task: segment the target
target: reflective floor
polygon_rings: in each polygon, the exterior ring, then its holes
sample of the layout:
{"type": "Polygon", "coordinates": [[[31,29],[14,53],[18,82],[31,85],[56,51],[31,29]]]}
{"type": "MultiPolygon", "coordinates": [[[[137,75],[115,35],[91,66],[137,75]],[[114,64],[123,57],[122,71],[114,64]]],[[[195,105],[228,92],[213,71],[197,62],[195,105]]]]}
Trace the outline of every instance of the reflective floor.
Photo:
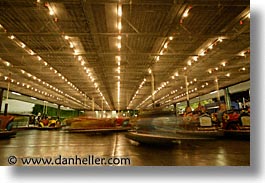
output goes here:
{"type": "MultiPolygon", "coordinates": [[[[179,141],[179,143],[172,146],[157,146],[140,144],[126,138],[125,133],[101,134],[78,134],[68,133],[61,131],[50,131],[28,130],[18,132],[16,138],[6,139],[0,139],[0,165],[14,165],[22,166],[23,164],[21,159],[26,158],[53,158],[53,161],[61,163],[60,165],[66,165],[77,166],[72,164],[62,164],[62,157],[69,158],[85,158],[89,159],[93,156],[93,161],[97,158],[125,158],[129,159],[126,164],[121,164],[126,166],[184,166],[250,166],[250,141],[244,140],[198,140],[193,140],[179,141]],[[17,158],[14,160],[13,155],[17,158]]],[[[120,161],[116,159],[114,167],[121,165],[120,161]]],[[[81,166],[88,166],[93,164],[83,164],[81,166]]],[[[48,166],[42,163],[38,166],[48,166]]],[[[113,164],[106,164],[113,167],[113,164]]],[[[100,165],[96,163],[94,166],[100,165]]],[[[34,164],[30,164],[32,167],[34,164]]]]}

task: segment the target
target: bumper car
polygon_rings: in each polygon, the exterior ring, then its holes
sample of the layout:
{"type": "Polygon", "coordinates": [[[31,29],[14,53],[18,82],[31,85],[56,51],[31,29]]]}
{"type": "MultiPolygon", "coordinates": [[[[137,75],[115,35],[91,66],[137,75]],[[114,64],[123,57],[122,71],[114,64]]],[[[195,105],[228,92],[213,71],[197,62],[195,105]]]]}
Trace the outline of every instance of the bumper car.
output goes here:
{"type": "Polygon", "coordinates": [[[198,115],[196,114],[191,115],[193,116],[183,117],[179,117],[176,133],[180,134],[184,134],[186,135],[199,137],[206,138],[214,138],[221,137],[223,136],[223,132],[219,130],[218,126],[213,122],[211,116],[207,114],[198,115]]]}
{"type": "Polygon", "coordinates": [[[190,122],[188,123],[183,121],[183,117],[176,117],[175,113],[171,111],[150,111],[152,112],[147,112],[140,114],[135,126],[135,131],[127,133],[126,137],[132,140],[142,143],[157,144],[161,145],[172,144],[178,143],[181,140],[207,139],[209,139],[209,134],[213,135],[214,132],[215,136],[218,131],[209,131],[208,129],[205,134],[206,129],[200,129],[202,130],[197,129],[197,122],[193,122],[193,118],[189,118],[190,122]]]}
{"type": "Polygon", "coordinates": [[[61,124],[59,120],[58,121],[58,117],[57,119],[52,118],[52,119],[45,118],[43,119],[39,122],[39,127],[36,129],[43,130],[54,130],[59,129],[61,128],[61,124]]]}
{"type": "Polygon", "coordinates": [[[130,124],[129,126],[128,121],[123,120],[118,121],[118,125],[116,119],[106,118],[95,118],[83,116],[84,117],[80,117],[69,119],[65,122],[71,126],[67,129],[66,130],[67,132],[76,133],[105,133],[112,132],[127,131],[131,129],[130,124]]]}
{"type": "Polygon", "coordinates": [[[223,118],[223,122],[222,120],[221,126],[224,132],[224,136],[227,137],[231,138],[248,139],[250,138],[250,118],[249,114],[245,113],[244,112],[240,114],[235,112],[228,111],[227,113],[224,113],[223,118]]]}
{"type": "Polygon", "coordinates": [[[8,116],[2,115],[0,115],[0,138],[7,138],[14,137],[16,135],[16,131],[13,131],[12,128],[13,124],[14,116],[6,115],[8,116]]]}

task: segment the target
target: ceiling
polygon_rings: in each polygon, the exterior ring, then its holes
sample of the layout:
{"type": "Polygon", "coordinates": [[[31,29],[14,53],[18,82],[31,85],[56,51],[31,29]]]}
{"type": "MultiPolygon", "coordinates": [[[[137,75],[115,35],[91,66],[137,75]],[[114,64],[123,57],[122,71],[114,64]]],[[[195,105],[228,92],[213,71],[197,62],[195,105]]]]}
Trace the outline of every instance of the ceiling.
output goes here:
{"type": "Polygon", "coordinates": [[[163,106],[186,100],[188,94],[190,99],[208,93],[218,88],[224,88],[250,79],[250,0],[119,0],[67,0],[63,1],[55,0],[49,1],[37,0],[1,0],[0,8],[0,88],[7,88],[10,82],[10,90],[46,101],[76,109],[101,110],[143,109],[152,107],[152,101],[163,106]],[[186,89],[185,78],[188,84],[186,89]]]}

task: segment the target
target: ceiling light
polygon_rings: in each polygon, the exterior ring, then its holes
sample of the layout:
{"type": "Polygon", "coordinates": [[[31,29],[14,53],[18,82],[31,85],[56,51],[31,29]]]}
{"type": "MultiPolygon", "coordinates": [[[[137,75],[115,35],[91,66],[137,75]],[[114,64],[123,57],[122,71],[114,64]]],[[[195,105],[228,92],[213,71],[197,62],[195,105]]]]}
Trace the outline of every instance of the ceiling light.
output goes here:
{"type": "Polygon", "coordinates": [[[218,67],[216,67],[215,69],[217,72],[218,68],[218,67]]]}
{"type": "Polygon", "coordinates": [[[49,13],[50,15],[54,15],[54,14],[53,10],[50,10],[49,13]]]}
{"type": "Polygon", "coordinates": [[[64,37],[67,41],[69,38],[69,36],[65,35],[64,37]]]}
{"type": "Polygon", "coordinates": [[[208,82],[206,82],[205,85],[208,86],[208,82]]]}
{"type": "Polygon", "coordinates": [[[116,58],[119,62],[121,59],[121,57],[120,56],[116,56],[116,58]]]}
{"type": "Polygon", "coordinates": [[[74,47],[73,43],[70,43],[70,48],[73,48],[74,47]]]}
{"type": "Polygon", "coordinates": [[[188,60],[187,63],[190,67],[192,64],[191,60],[188,60]]]}
{"type": "Polygon", "coordinates": [[[25,44],[23,43],[21,43],[21,47],[24,48],[25,48],[25,44]]]}
{"type": "Polygon", "coordinates": [[[194,61],[197,61],[198,59],[197,55],[196,57],[195,55],[193,58],[194,61]]]}
{"type": "Polygon", "coordinates": [[[250,18],[250,13],[248,13],[247,16],[247,18],[251,19],[250,18]]]}
{"type": "Polygon", "coordinates": [[[164,48],[166,49],[168,47],[168,43],[165,43],[164,48]]]}
{"type": "Polygon", "coordinates": [[[117,13],[120,18],[122,15],[122,6],[120,4],[118,7],[117,13]]]}
{"type": "Polygon", "coordinates": [[[117,43],[117,46],[119,50],[121,47],[121,43],[117,43]]]}
{"type": "Polygon", "coordinates": [[[247,69],[244,67],[241,69],[244,71],[247,69]]]}
{"type": "Polygon", "coordinates": [[[198,55],[203,56],[205,56],[205,52],[203,51],[198,55]]]}
{"type": "Polygon", "coordinates": [[[183,17],[188,17],[188,12],[184,12],[183,17]]]}
{"type": "Polygon", "coordinates": [[[37,57],[40,62],[41,58],[41,57],[39,56],[37,57]]]}
{"type": "Polygon", "coordinates": [[[230,77],[230,73],[227,73],[226,76],[229,77],[230,77]]]}
{"type": "Polygon", "coordinates": [[[213,49],[213,45],[211,45],[210,44],[209,49],[213,49]]]}
{"type": "Polygon", "coordinates": [[[225,67],[226,66],[226,62],[221,63],[222,66],[225,67]]]}
{"type": "Polygon", "coordinates": [[[245,52],[243,50],[240,54],[241,56],[245,56],[245,52]]]}
{"type": "Polygon", "coordinates": [[[156,61],[159,61],[160,60],[160,56],[157,56],[156,59],[156,61]]]}
{"type": "Polygon", "coordinates": [[[223,41],[222,38],[218,38],[218,41],[221,42],[223,41]]]}
{"type": "Polygon", "coordinates": [[[122,28],[121,22],[119,22],[117,26],[118,30],[121,30],[122,28]]]}
{"type": "Polygon", "coordinates": [[[8,68],[11,64],[10,63],[6,61],[5,63],[8,68]]]}
{"type": "Polygon", "coordinates": [[[120,39],[121,41],[121,36],[120,35],[117,37],[119,41],[120,39]]]}
{"type": "Polygon", "coordinates": [[[196,80],[198,79],[194,78],[194,82],[198,81],[196,80]]]}
{"type": "Polygon", "coordinates": [[[170,35],[169,40],[173,40],[173,37],[171,36],[170,35]]]}
{"type": "Polygon", "coordinates": [[[187,70],[187,67],[182,68],[185,70],[187,70]]]}
{"type": "Polygon", "coordinates": [[[179,76],[179,73],[177,72],[176,71],[175,76],[179,76]]]}
{"type": "Polygon", "coordinates": [[[152,72],[152,71],[149,67],[148,71],[150,75],[152,72]]]}
{"type": "Polygon", "coordinates": [[[9,38],[13,40],[15,37],[14,35],[11,35],[9,38]]]}
{"type": "Polygon", "coordinates": [[[74,55],[77,55],[79,52],[80,51],[75,49],[74,51],[74,55]]]}
{"type": "Polygon", "coordinates": [[[15,95],[19,95],[20,96],[22,94],[15,92],[10,92],[15,95]]]}

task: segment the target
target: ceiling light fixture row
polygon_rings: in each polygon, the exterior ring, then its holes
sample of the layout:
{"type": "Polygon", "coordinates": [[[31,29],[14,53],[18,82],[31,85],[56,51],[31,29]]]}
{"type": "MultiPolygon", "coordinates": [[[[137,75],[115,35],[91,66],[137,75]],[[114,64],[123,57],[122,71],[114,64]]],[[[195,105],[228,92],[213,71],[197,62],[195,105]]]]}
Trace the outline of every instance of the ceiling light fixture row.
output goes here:
{"type": "MultiPolygon", "coordinates": [[[[121,24],[122,16],[122,4],[119,3],[117,6],[117,24],[118,34],[119,34],[117,38],[117,46],[119,53],[121,50],[121,37],[122,39],[121,35],[122,23],[121,24]]],[[[117,84],[117,96],[118,110],[120,110],[120,96],[121,90],[120,92],[121,88],[121,66],[120,68],[121,62],[121,56],[117,56],[115,57],[117,64],[118,79],[117,84]]]]}
{"type": "MultiPolygon", "coordinates": [[[[218,38],[208,45],[207,48],[203,49],[201,49],[201,50],[198,54],[197,56],[193,56],[189,59],[187,60],[187,64],[188,68],[190,65],[191,67],[193,63],[198,62],[199,57],[202,57],[206,55],[211,50],[215,47],[213,46],[217,46],[217,44],[223,42],[223,38],[220,37],[218,38]]],[[[187,67],[184,67],[183,70],[186,71],[187,69],[187,67]]]]}
{"type": "MultiPolygon", "coordinates": [[[[74,46],[75,44],[72,40],[71,42],[71,37],[67,36],[68,35],[63,35],[63,38],[69,42],[70,48],[74,49],[73,50],[73,54],[78,57],[77,58],[77,59],[80,64],[83,68],[90,80],[93,84],[95,88],[98,92],[101,97],[103,96],[102,92],[100,90],[97,82],[95,82],[95,79],[93,75],[92,74],[91,70],[86,66],[85,65],[86,62],[85,61],[83,57],[84,56],[79,55],[79,50],[77,50],[74,46]]],[[[104,96],[103,99],[103,100],[106,104],[109,109],[109,105],[104,96]]],[[[86,95],[84,92],[80,91],[80,93],[84,96],[88,98],[91,98],[87,96],[86,95]]]]}
{"type": "MultiPolygon", "coordinates": [[[[80,101],[73,97],[67,94],[64,94],[63,91],[62,91],[57,88],[53,86],[48,83],[45,82],[33,75],[21,69],[22,70],[20,70],[22,74],[23,74],[29,78],[33,79],[34,80],[33,82],[37,81],[42,84],[48,89],[52,89],[59,95],[64,95],[72,100],[77,101],[75,102],[80,103],[80,101]]],[[[0,59],[1,60],[2,60],[4,64],[8,67],[13,67],[13,65],[6,61],[2,59],[0,59]]],[[[32,85],[27,85],[23,83],[22,82],[22,86],[26,86],[28,88],[32,87],[31,88],[33,91],[33,87],[30,86],[32,85]]],[[[39,92],[40,93],[38,89],[36,87],[34,90],[35,92],[39,92]]],[[[19,85],[20,83],[21,82],[16,83],[19,85]]],[[[61,99],[57,97],[58,99],[63,100],[61,99]]],[[[5,79],[6,80],[7,80],[6,76],[5,79]]],[[[49,96],[51,95],[46,95],[49,96]]],[[[12,83],[12,80],[11,81],[12,83]]]]}
{"type": "MultiPolygon", "coordinates": [[[[32,55],[36,55],[36,57],[38,61],[42,61],[42,58],[39,56],[29,48],[21,41],[15,37],[15,36],[11,34],[8,38],[15,42],[18,45],[25,50],[28,54],[32,55]]],[[[65,78],[64,76],[55,69],[53,67],[49,66],[47,62],[43,61],[44,65],[48,67],[49,69],[50,70],[54,72],[54,74],[58,74],[58,76],[74,89],[77,91],[79,91],[79,89],[65,78]]],[[[59,91],[60,90],[52,86],[47,83],[44,83],[47,85],[48,84],[48,85],[49,87],[59,91]]],[[[71,99],[78,102],[80,100],[78,100],[73,97],[69,95],[68,95],[71,99]]],[[[33,74],[27,73],[27,74],[30,78],[32,75],[33,74]]],[[[4,29],[5,32],[7,32],[2,25],[1,24],[1,28],[4,29]]],[[[31,77],[35,80],[39,80],[38,81],[41,79],[34,79],[36,76],[31,77]]],[[[83,95],[85,94],[80,91],[80,94],[83,95]]],[[[21,73],[26,72],[22,70],[21,73]]]]}
{"type": "MultiPolygon", "coordinates": [[[[94,84],[94,85],[98,92],[99,90],[99,95],[103,96],[101,92],[98,88],[98,84],[93,81],[95,80],[94,78],[91,74],[90,72],[89,74],[89,69],[88,69],[83,65],[85,65],[85,61],[84,60],[80,60],[81,66],[84,66],[84,69],[88,75],[88,76],[90,79],[94,84]]],[[[79,50],[75,48],[75,43],[71,41],[70,42],[70,37],[67,35],[63,35],[63,38],[69,42],[69,47],[73,49],[74,55],[79,55],[80,53],[80,51],[79,50]]],[[[50,15],[54,17],[54,21],[57,22],[58,20],[58,19],[55,15],[55,8],[51,7],[51,6],[47,1],[46,3],[45,1],[44,6],[48,8],[49,12],[49,16],[50,15]]],[[[68,84],[74,88],[75,90],[80,91],[80,93],[83,97],[87,98],[91,98],[87,96],[86,95],[85,93],[81,91],[70,82],[69,81],[67,82],[67,79],[63,76],[62,75],[62,79],[64,79],[68,84]]],[[[105,97],[103,97],[103,99],[108,107],[109,109],[109,105],[108,103],[105,99],[105,97]]],[[[41,3],[41,1],[37,1],[37,3],[41,3]]]]}
{"type": "MultiPolygon", "coordinates": [[[[175,95],[178,91],[178,89],[175,89],[171,91],[170,94],[168,94],[159,99],[154,102],[157,103],[158,103],[163,100],[169,97],[170,96],[175,95]]],[[[194,79],[188,82],[187,85],[192,85],[196,83],[197,81],[197,80],[195,77],[194,79]]],[[[193,89],[195,90],[191,90],[188,92],[192,93],[191,92],[197,91],[197,88],[197,87],[193,89]]],[[[183,86],[180,86],[180,90],[183,90],[183,86]]],[[[206,81],[206,83],[208,87],[208,83],[206,81]]],[[[160,104],[162,104],[161,102],[160,104]]]]}
{"type": "Polygon", "coordinates": [[[37,92],[40,94],[44,95],[45,97],[49,96],[48,97],[61,101],[62,101],[62,99],[46,92],[33,87],[31,85],[24,82],[20,82],[15,80],[16,79],[13,79],[8,76],[4,76],[4,80],[7,81],[9,80],[12,84],[13,83],[17,85],[17,86],[21,86],[27,89],[32,91],[37,92]]]}
{"type": "MultiPolygon", "coordinates": [[[[217,42],[223,42],[223,38],[220,37],[218,38],[210,44],[208,46],[206,49],[202,49],[200,53],[199,52],[198,56],[193,56],[192,59],[187,61],[187,65],[190,66],[192,65],[192,61],[197,62],[200,55],[201,57],[204,56],[209,52],[208,51],[213,49],[213,46],[215,46],[219,43],[217,42]]],[[[159,91],[163,89],[169,82],[170,81],[165,81],[167,82],[162,82],[161,86],[156,90],[154,91],[154,95],[155,94],[159,91]]],[[[179,74],[177,70],[171,77],[173,79],[177,76],[179,76],[179,74]]],[[[187,71],[187,67],[185,67],[184,66],[183,71],[187,71]]],[[[141,105],[137,105],[140,106],[145,103],[143,102],[142,101],[141,105]]],[[[150,70],[151,70],[149,67],[148,71],[150,74],[150,70]]],[[[162,54],[164,50],[161,50],[160,54],[162,51],[162,54]]],[[[225,75],[228,77],[231,75],[229,74],[230,75],[225,75]]],[[[165,43],[168,45],[168,42],[165,43]]],[[[186,84],[188,84],[189,86],[189,83],[186,84]]],[[[143,100],[146,101],[148,100],[143,100]]],[[[191,82],[190,85],[191,83],[192,84],[191,82]]]]}
{"type": "MultiPolygon", "coordinates": [[[[32,86],[31,85],[24,82],[20,82],[15,80],[16,79],[12,79],[8,76],[4,76],[4,80],[8,81],[9,80],[11,81],[9,82],[16,84],[18,86],[23,87],[27,89],[32,91],[37,92],[40,94],[46,96],[44,97],[49,97],[55,100],[63,102],[61,101],[63,101],[67,103],[68,103],[70,102],[66,101],[59,97],[57,97],[53,95],[48,93],[48,92],[40,90],[32,86]]],[[[82,106],[82,102],[73,98],[71,99],[73,100],[67,99],[71,101],[74,100],[77,104],[82,106]]],[[[67,95],[66,100],[68,96],[70,98],[72,97],[66,94],[67,95]]],[[[51,101],[49,102],[53,102],[55,101],[51,101]]],[[[47,100],[47,98],[44,99],[47,100]]]]}
{"type": "MultiPolygon", "coordinates": [[[[167,49],[169,44],[174,38],[173,36],[169,36],[163,44],[162,47],[159,52],[159,56],[155,56],[155,62],[158,62],[160,60],[160,56],[164,54],[167,49]]],[[[193,6],[188,6],[188,7],[184,12],[180,21],[180,23],[182,23],[184,18],[188,17],[189,14],[188,14],[190,10],[192,7],[193,6]]],[[[154,91],[154,95],[155,94],[159,91],[163,89],[169,82],[170,81],[165,81],[167,82],[163,82],[160,87],[156,90],[154,91]]],[[[148,69],[149,75],[151,71],[151,68],[148,69]]],[[[197,61],[197,56],[196,58],[193,59],[197,61]]],[[[186,67],[183,69],[186,70],[186,67]]],[[[142,106],[140,105],[139,105],[137,106],[142,106]]],[[[174,77],[173,75],[172,77],[174,77]]],[[[144,103],[143,101],[142,103],[144,103]]]]}
{"type": "MultiPolygon", "coordinates": [[[[168,46],[171,40],[172,41],[174,39],[173,36],[169,36],[166,40],[164,44],[163,42],[162,48],[159,52],[159,55],[163,55],[168,47],[168,46]]],[[[168,84],[169,84],[169,81],[165,81],[167,82],[163,82],[161,85],[161,87],[157,87],[159,88],[155,90],[154,93],[155,94],[163,88],[168,84]]],[[[155,62],[158,62],[160,60],[160,56],[155,56],[155,62]]],[[[148,70],[149,75],[150,74],[152,73],[152,69],[150,67],[148,70]]],[[[145,102],[143,101],[148,101],[145,99],[146,100],[142,101],[143,102],[136,107],[142,106],[141,105],[145,102]]],[[[136,96],[136,94],[135,94],[129,105],[130,105],[132,101],[136,96]]],[[[137,93],[140,88],[141,87],[139,87],[137,91],[137,93]]],[[[150,96],[146,97],[149,98],[150,98],[150,96]]],[[[145,81],[145,78],[144,79],[145,81]]]]}
{"type": "Polygon", "coordinates": [[[129,104],[127,108],[128,110],[129,108],[129,106],[132,105],[132,104],[134,100],[137,96],[138,95],[141,88],[142,88],[146,81],[146,78],[144,78],[144,79],[139,86],[137,90],[129,103],[129,104]]]}

